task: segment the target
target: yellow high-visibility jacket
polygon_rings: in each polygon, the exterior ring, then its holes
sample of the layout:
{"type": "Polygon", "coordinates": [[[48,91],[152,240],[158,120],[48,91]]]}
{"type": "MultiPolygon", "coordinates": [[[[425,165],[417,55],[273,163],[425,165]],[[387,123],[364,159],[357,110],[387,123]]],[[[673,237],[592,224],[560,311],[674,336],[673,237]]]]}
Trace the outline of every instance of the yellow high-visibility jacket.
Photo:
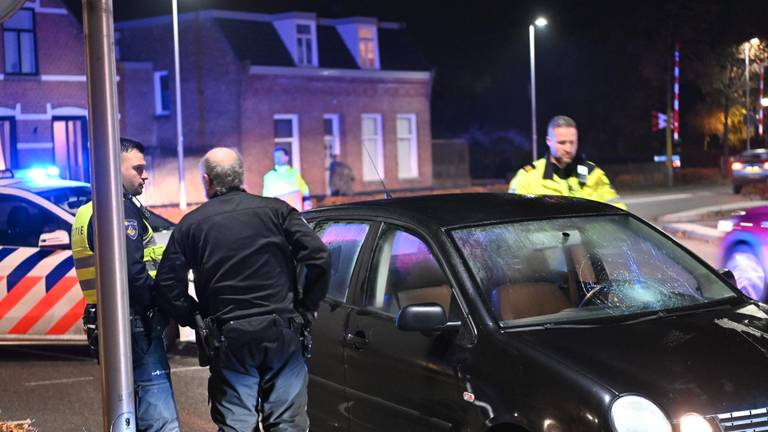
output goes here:
{"type": "Polygon", "coordinates": [[[277,166],[268,172],[263,177],[263,189],[262,196],[279,198],[286,202],[295,208],[300,211],[304,210],[304,201],[309,199],[310,194],[308,186],[298,171],[292,167],[286,165],[284,166],[277,166]]]}
{"type": "MultiPolygon", "coordinates": [[[[71,236],[72,251],[76,273],[79,283],[87,304],[97,304],[96,285],[96,273],[95,256],[88,242],[89,223],[93,214],[92,202],[88,202],[79,208],[76,213],[71,236]]],[[[165,247],[156,243],[153,231],[147,220],[142,220],[148,230],[142,239],[144,250],[144,262],[150,275],[154,277],[165,247]]]]}
{"type": "Polygon", "coordinates": [[[560,168],[547,157],[536,160],[533,164],[527,165],[519,170],[510,182],[508,191],[512,193],[536,195],[556,195],[582,198],[609,203],[623,209],[627,208],[625,204],[619,201],[619,196],[612,186],[604,171],[591,162],[585,161],[574,162],[564,169],[560,168]]]}

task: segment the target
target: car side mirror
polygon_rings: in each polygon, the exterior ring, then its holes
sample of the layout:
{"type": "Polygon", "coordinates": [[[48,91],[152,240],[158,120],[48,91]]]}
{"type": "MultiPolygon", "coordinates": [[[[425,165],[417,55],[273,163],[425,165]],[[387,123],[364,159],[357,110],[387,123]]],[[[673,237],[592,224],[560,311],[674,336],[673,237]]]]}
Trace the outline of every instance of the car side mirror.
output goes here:
{"type": "Polygon", "coordinates": [[[64,230],[54,230],[56,231],[41,234],[38,243],[38,247],[45,248],[60,247],[65,246],[69,246],[70,242],[70,237],[68,232],[64,230]]]}
{"type": "Polygon", "coordinates": [[[447,323],[446,313],[442,306],[436,303],[423,303],[419,304],[413,304],[405,306],[398,314],[396,320],[396,326],[399,330],[408,331],[435,331],[443,329],[447,323]]]}
{"type": "Polygon", "coordinates": [[[738,287],[736,278],[734,274],[731,270],[727,269],[723,269],[719,271],[721,275],[722,276],[735,287],[739,288],[738,287]]]}

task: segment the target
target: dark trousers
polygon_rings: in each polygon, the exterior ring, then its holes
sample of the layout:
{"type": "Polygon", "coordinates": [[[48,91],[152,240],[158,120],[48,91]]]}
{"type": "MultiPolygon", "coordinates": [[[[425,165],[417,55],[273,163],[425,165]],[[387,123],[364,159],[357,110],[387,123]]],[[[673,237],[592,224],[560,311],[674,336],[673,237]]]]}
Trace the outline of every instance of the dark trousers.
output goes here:
{"type": "Polygon", "coordinates": [[[211,362],[208,392],[211,402],[211,417],[221,432],[247,432],[258,431],[259,413],[264,431],[308,431],[309,427],[307,412],[307,390],[308,375],[300,341],[295,331],[288,326],[286,321],[274,316],[247,319],[225,325],[222,330],[225,341],[216,357],[211,362]]]}

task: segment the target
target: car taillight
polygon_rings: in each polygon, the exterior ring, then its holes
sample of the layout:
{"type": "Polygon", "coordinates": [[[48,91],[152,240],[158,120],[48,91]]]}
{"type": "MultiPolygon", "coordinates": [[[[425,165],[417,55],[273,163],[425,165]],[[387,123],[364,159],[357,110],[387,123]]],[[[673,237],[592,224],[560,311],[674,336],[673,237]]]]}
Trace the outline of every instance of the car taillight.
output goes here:
{"type": "Polygon", "coordinates": [[[739,170],[743,169],[743,164],[740,162],[733,162],[731,166],[732,170],[736,171],[739,170]]]}

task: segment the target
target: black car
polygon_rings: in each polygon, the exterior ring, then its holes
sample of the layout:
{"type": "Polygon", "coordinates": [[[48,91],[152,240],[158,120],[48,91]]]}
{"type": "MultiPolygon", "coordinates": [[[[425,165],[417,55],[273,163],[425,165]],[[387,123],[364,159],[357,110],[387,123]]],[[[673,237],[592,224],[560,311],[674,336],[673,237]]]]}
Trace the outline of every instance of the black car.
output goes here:
{"type": "Polygon", "coordinates": [[[364,202],[307,212],[304,216],[329,246],[333,261],[331,289],[314,324],[314,352],[310,362],[310,411],[312,430],[389,431],[541,431],[692,432],[765,430],[768,423],[768,308],[742,295],[727,278],[643,220],[610,205],[561,197],[524,197],[507,193],[428,196],[364,202]]]}

